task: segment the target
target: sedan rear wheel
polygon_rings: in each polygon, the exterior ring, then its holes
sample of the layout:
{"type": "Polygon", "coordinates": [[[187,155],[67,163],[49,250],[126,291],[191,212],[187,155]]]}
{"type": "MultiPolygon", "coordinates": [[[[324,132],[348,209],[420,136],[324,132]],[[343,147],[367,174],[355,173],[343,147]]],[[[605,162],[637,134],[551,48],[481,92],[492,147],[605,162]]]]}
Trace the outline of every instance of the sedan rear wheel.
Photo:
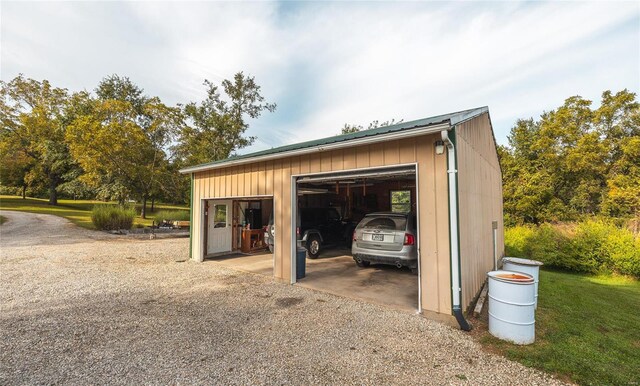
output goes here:
{"type": "Polygon", "coordinates": [[[370,266],[370,262],[368,261],[361,260],[361,261],[356,260],[356,265],[359,267],[365,268],[370,266]]]}

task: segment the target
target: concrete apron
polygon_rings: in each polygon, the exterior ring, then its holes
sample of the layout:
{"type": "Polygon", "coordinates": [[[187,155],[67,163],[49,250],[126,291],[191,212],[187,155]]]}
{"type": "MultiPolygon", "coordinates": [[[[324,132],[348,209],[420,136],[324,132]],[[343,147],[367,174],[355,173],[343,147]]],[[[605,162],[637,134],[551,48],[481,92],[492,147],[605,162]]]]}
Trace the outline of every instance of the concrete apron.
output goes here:
{"type": "MultiPolygon", "coordinates": [[[[339,296],[357,299],[409,312],[417,312],[418,306],[418,277],[407,269],[401,269],[391,266],[373,264],[365,269],[357,267],[347,248],[323,252],[318,259],[306,259],[306,277],[297,281],[296,285],[333,294],[339,296]]],[[[235,269],[269,276],[273,276],[273,256],[269,253],[214,258],[210,260],[235,269]]]]}

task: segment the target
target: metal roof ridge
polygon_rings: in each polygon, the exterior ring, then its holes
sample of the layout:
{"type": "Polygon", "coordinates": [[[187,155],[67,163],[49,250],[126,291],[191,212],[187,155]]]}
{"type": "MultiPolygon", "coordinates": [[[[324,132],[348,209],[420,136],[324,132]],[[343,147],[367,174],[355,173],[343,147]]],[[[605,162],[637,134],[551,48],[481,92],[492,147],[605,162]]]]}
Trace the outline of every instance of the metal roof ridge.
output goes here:
{"type": "Polygon", "coordinates": [[[223,159],[195,165],[180,169],[180,173],[191,173],[197,170],[202,170],[210,166],[212,167],[229,162],[243,160],[291,151],[320,146],[369,137],[387,133],[392,133],[449,122],[452,127],[489,111],[487,106],[474,108],[405,122],[401,122],[396,124],[358,131],[353,133],[342,134],[277,147],[240,155],[236,155],[223,159]]]}

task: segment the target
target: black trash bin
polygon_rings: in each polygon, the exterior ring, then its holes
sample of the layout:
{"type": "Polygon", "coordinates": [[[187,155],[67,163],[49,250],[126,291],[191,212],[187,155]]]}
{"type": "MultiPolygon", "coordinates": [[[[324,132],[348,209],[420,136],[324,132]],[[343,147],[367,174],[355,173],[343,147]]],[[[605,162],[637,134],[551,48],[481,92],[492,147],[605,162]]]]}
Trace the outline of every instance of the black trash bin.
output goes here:
{"type": "Polygon", "coordinates": [[[301,247],[297,247],[296,266],[296,280],[304,278],[306,273],[306,249],[301,247]]]}

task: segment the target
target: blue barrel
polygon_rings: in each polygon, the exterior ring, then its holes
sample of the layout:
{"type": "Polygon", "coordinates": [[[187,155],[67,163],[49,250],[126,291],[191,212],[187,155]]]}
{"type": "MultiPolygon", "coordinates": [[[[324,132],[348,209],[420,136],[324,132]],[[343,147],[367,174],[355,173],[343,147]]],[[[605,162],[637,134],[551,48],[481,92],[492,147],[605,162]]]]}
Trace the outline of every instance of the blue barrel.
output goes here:
{"type": "Polygon", "coordinates": [[[306,249],[301,247],[297,247],[296,264],[296,280],[298,280],[304,278],[306,274],[306,249]]]}

